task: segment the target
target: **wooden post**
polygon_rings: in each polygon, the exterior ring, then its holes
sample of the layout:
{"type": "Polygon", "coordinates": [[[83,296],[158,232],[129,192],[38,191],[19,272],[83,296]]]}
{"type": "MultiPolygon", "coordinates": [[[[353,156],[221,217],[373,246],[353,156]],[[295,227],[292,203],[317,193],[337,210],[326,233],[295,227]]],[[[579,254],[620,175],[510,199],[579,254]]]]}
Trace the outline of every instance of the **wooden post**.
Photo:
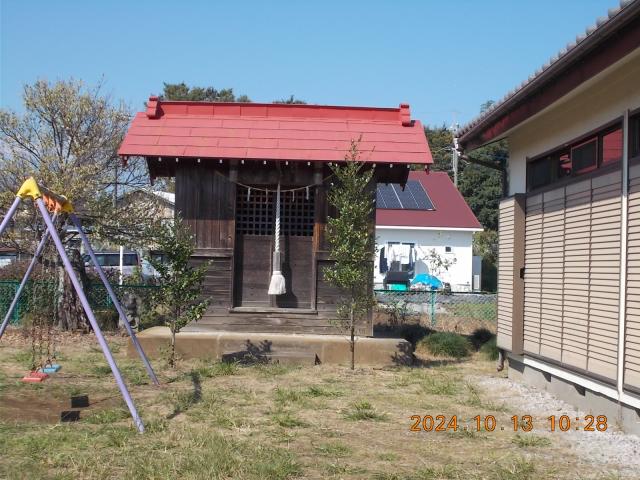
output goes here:
{"type": "Polygon", "coordinates": [[[232,207],[230,213],[229,227],[231,238],[230,244],[228,245],[231,250],[230,269],[231,267],[231,280],[229,288],[229,293],[228,308],[232,308],[236,306],[234,301],[235,297],[235,269],[236,247],[236,210],[237,186],[236,182],[238,181],[238,160],[234,160],[230,162],[229,167],[230,194],[229,196],[232,207]]]}
{"type": "Polygon", "coordinates": [[[325,212],[326,206],[326,191],[323,183],[324,167],[324,163],[314,163],[313,183],[317,185],[315,193],[314,212],[314,234],[312,244],[312,270],[311,274],[312,278],[311,289],[311,309],[317,309],[318,258],[317,253],[322,247],[324,240],[324,233],[326,222],[326,216],[325,212]]]}
{"type": "Polygon", "coordinates": [[[523,354],[524,340],[524,272],[525,264],[524,260],[525,244],[525,194],[517,194],[511,197],[503,199],[500,203],[499,228],[498,288],[498,295],[497,316],[498,330],[497,341],[498,347],[519,355],[523,354]]]}

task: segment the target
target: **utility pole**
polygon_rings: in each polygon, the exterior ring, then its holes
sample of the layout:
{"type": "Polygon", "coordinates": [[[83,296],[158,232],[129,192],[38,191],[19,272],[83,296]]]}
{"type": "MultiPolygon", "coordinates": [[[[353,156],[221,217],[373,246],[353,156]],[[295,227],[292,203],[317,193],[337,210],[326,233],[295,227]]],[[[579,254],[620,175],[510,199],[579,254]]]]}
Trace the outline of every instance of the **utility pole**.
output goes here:
{"type": "Polygon", "coordinates": [[[458,185],[458,149],[457,151],[458,145],[457,138],[455,137],[453,138],[452,159],[452,168],[454,175],[454,184],[457,189],[458,185]]]}
{"type": "Polygon", "coordinates": [[[458,188],[458,170],[459,156],[458,145],[457,130],[459,127],[455,119],[455,111],[454,114],[454,121],[450,129],[453,137],[452,156],[451,162],[452,168],[454,175],[454,185],[458,188]]]}

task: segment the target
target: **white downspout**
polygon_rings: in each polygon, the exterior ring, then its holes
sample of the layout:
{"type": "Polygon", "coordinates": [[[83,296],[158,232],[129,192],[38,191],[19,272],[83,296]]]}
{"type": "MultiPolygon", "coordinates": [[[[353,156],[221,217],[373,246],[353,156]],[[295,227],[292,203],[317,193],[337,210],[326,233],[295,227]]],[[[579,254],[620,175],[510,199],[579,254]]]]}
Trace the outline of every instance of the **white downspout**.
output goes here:
{"type": "Polygon", "coordinates": [[[621,232],[620,275],[619,316],[618,348],[617,369],[617,390],[619,399],[623,398],[625,354],[626,309],[627,256],[628,236],[628,180],[629,172],[628,157],[629,123],[629,112],[625,111],[623,123],[623,144],[622,167],[622,187],[621,210],[621,232]]]}

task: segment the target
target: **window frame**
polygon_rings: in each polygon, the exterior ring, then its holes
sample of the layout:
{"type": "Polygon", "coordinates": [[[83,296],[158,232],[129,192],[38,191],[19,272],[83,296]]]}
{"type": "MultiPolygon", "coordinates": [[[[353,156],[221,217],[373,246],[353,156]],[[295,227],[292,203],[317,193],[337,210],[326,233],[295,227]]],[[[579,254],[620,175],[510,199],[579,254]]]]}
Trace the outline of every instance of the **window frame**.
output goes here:
{"type": "Polygon", "coordinates": [[[527,157],[526,162],[526,192],[537,192],[564,183],[568,183],[577,178],[583,178],[590,175],[596,175],[601,171],[606,171],[618,168],[621,164],[620,160],[603,163],[603,157],[602,142],[603,137],[619,129],[624,129],[623,117],[618,117],[613,120],[589,132],[533,157],[527,157]],[[565,176],[559,176],[560,164],[560,157],[564,154],[568,152],[573,165],[573,159],[571,159],[571,153],[573,149],[594,140],[597,142],[596,147],[596,165],[584,168],[579,171],[572,170],[570,174],[565,176]],[[549,167],[549,181],[543,184],[533,187],[531,184],[531,169],[533,164],[551,156],[551,164],[549,167]]]}
{"type": "Polygon", "coordinates": [[[628,142],[628,154],[629,162],[634,161],[640,161],[640,108],[638,108],[629,112],[629,132],[627,136],[628,142]],[[633,145],[632,132],[632,123],[637,123],[638,132],[637,145],[633,145]],[[635,152],[633,147],[636,148],[635,152]]]}

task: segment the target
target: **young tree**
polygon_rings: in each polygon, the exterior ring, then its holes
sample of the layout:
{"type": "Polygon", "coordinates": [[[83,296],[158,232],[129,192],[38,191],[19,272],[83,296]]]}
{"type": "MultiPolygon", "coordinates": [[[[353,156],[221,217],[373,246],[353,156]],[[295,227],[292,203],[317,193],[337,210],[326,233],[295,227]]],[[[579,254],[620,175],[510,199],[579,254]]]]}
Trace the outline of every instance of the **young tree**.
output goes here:
{"type": "Polygon", "coordinates": [[[202,299],[202,289],[208,263],[195,267],[191,264],[191,256],[194,252],[193,235],[178,217],[174,222],[169,222],[158,228],[154,236],[157,249],[163,252],[165,259],[147,258],[159,274],[159,289],[154,295],[154,303],[167,313],[166,317],[166,324],[171,332],[171,348],[168,361],[171,367],[175,366],[176,358],[175,351],[176,335],[184,326],[193,321],[197,321],[203,316],[209,303],[208,299],[202,299]]]}
{"type": "MultiPolygon", "coordinates": [[[[131,114],[122,103],[115,102],[101,91],[101,86],[89,87],[76,80],[59,81],[54,83],[40,80],[23,88],[24,113],[20,114],[0,108],[0,211],[5,210],[22,183],[30,176],[55,191],[68,197],[86,226],[91,227],[92,238],[120,243],[125,238],[129,247],[142,240],[146,225],[156,220],[155,213],[150,209],[141,210],[132,205],[122,210],[116,200],[123,192],[146,185],[148,181],[147,169],[138,162],[131,162],[124,168],[117,154],[117,150],[127,130],[131,114]]],[[[57,296],[60,327],[66,329],[89,328],[76,296],[65,276],[64,270],[60,266],[57,272],[60,291],[57,296]]],[[[13,235],[2,239],[2,245],[9,246],[21,252],[33,252],[43,226],[31,212],[21,211],[17,217],[13,235]]],[[[79,275],[83,278],[84,263],[76,248],[71,246],[70,256],[79,275]]],[[[74,232],[60,227],[63,243],[68,244],[74,232]]]]}
{"type": "Polygon", "coordinates": [[[431,249],[424,260],[426,261],[429,269],[429,273],[434,276],[439,277],[443,274],[441,273],[448,271],[450,267],[454,265],[457,261],[456,257],[451,258],[447,258],[439,254],[435,249],[431,249]]]}
{"type": "Polygon", "coordinates": [[[336,180],[329,192],[329,202],[335,208],[337,215],[328,219],[327,238],[331,258],[335,263],[324,271],[328,280],[345,294],[338,307],[337,322],[340,328],[347,331],[350,337],[351,369],[355,369],[355,332],[357,323],[365,317],[374,303],[372,291],[373,271],[373,258],[375,247],[373,216],[374,203],[372,186],[373,170],[364,168],[364,164],[360,161],[360,154],[357,141],[352,141],[350,148],[345,157],[346,163],[342,165],[333,164],[332,169],[336,180]]]}

